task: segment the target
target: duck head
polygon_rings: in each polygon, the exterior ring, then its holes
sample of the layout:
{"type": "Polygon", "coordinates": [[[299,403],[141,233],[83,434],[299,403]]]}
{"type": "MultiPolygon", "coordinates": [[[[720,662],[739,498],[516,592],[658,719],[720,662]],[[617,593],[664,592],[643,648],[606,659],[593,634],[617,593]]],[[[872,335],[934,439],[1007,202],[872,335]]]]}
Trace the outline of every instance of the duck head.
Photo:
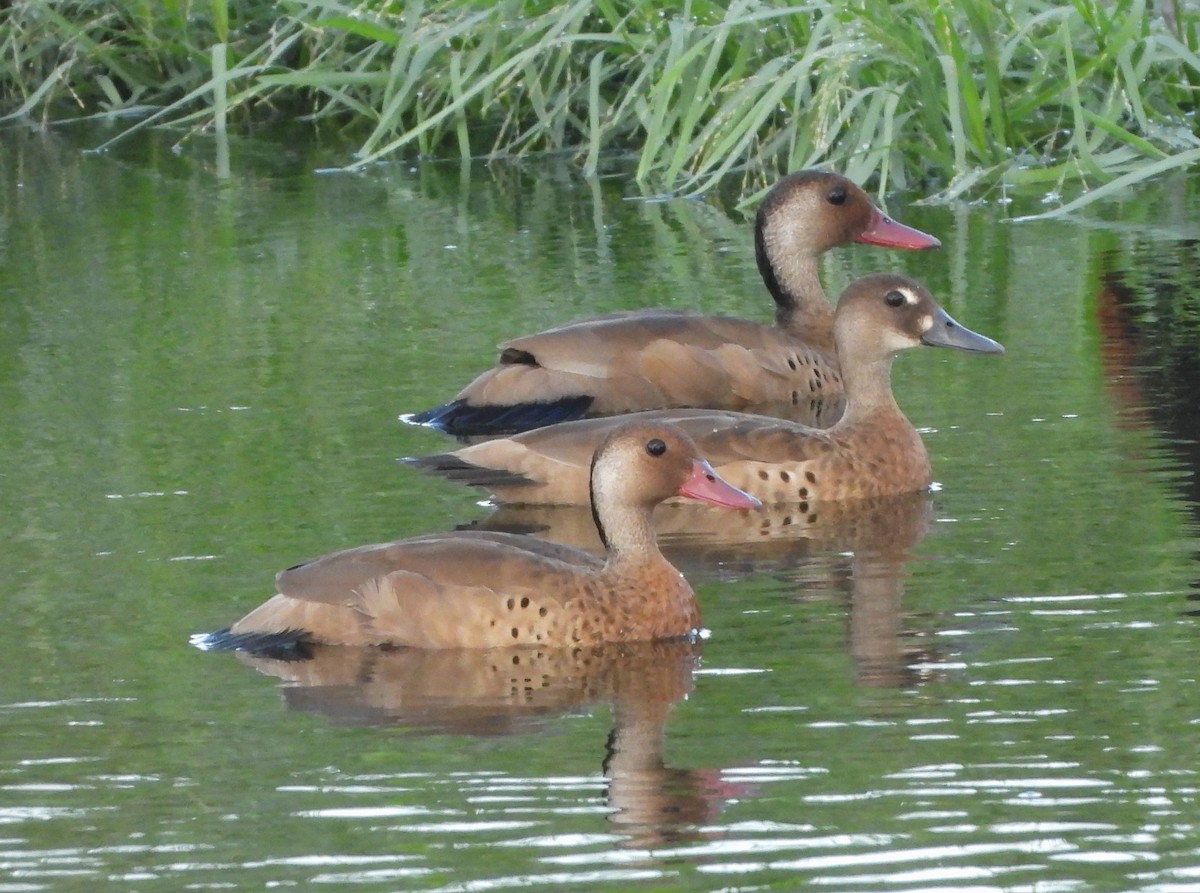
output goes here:
{"type": "Polygon", "coordinates": [[[852,283],[839,299],[835,327],[835,336],[844,371],[848,366],[866,363],[904,350],[922,346],[944,347],[976,353],[1001,354],[1005,352],[1001,344],[958,323],[940,305],[922,284],[906,276],[885,273],[865,276],[852,283]]]}
{"type": "Polygon", "coordinates": [[[670,424],[632,421],[614,429],[595,451],[591,468],[591,491],[594,511],[608,504],[651,507],[673,496],[683,496],[726,508],[741,509],[758,508],[761,502],[724,481],[700,455],[694,442],[685,432],[670,424]]]}
{"type": "Polygon", "coordinates": [[[761,264],[773,254],[772,245],[788,246],[783,250],[802,252],[815,257],[834,247],[854,241],[884,247],[918,250],[941,247],[937,238],[891,219],[878,208],[861,188],[843,176],[828,171],[804,170],[784,176],[767,194],[757,209],[756,229],[761,264]]]}

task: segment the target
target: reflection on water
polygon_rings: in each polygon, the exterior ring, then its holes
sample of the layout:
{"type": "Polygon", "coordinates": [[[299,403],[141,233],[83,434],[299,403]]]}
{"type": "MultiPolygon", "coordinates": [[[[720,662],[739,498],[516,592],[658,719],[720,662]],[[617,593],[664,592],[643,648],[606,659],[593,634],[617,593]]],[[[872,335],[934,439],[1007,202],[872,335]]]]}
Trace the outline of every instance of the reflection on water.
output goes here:
{"type": "MultiPolygon", "coordinates": [[[[865,551],[905,555],[928,533],[933,500],[929,493],[912,493],[894,497],[814,504],[803,512],[795,506],[766,506],[750,511],[726,511],[692,501],[665,503],[655,509],[654,526],[662,550],[680,570],[714,574],[736,574],[740,565],[747,574],[767,568],[784,569],[819,553],[865,551]]],[[[504,504],[495,508],[486,518],[462,526],[467,528],[532,534],[546,540],[601,554],[603,550],[589,507],[577,506],[504,504]]]]}
{"type": "Polygon", "coordinates": [[[507,648],[497,649],[449,649],[314,647],[311,659],[282,661],[239,653],[237,659],[285,683],[282,690],[287,707],[322,714],[340,725],[396,725],[438,733],[451,732],[474,735],[520,734],[535,731],[544,719],[598,704],[632,698],[665,720],[665,708],[690,692],[692,673],[702,653],[700,643],[670,641],[653,643],[627,643],[576,649],[507,648]]]}
{"type": "MultiPolygon", "coordinates": [[[[603,747],[602,769],[610,822],[623,833],[622,848],[644,849],[675,845],[700,837],[726,800],[744,801],[762,782],[792,775],[767,768],[681,769],[664,764],[669,709],[691,692],[702,649],[699,640],[616,644],[583,649],[422,649],[316,647],[309,659],[288,661],[238,654],[238,660],[282,681],[281,692],[288,709],[318,713],[340,725],[400,726],[411,733],[483,736],[536,735],[557,717],[603,705],[612,706],[613,724],[603,747]]],[[[842,592],[847,609],[846,647],[853,663],[856,684],[865,688],[903,689],[930,680],[940,659],[937,649],[906,630],[902,605],[907,561],[930,528],[931,494],[916,493],[856,502],[820,504],[801,514],[777,507],[738,513],[689,502],[659,506],[654,519],[664,553],[689,575],[732,581],[766,569],[795,585],[795,598],[807,599],[815,574],[827,578],[822,590],[842,592]]],[[[603,553],[590,511],[580,506],[503,506],[474,528],[530,533],[552,541],[603,553]]]]}
{"type": "Polygon", "coordinates": [[[719,809],[721,797],[742,796],[746,787],[721,781],[719,770],[672,769],[664,764],[666,726],[671,706],[691,692],[702,649],[698,641],[666,641],[565,649],[447,649],[316,647],[308,660],[280,661],[240,654],[239,659],[262,672],[280,679],[287,708],[318,713],[340,724],[402,726],[412,731],[480,736],[535,735],[549,718],[610,704],[614,722],[606,741],[596,741],[597,759],[607,780],[606,800],[611,810],[609,820],[629,836],[630,846],[656,846],[694,834],[719,809]]]}
{"type": "MultiPolygon", "coordinates": [[[[1172,461],[1165,476],[1186,500],[1200,529],[1200,417],[1196,399],[1200,384],[1200,241],[1139,241],[1132,250],[1108,251],[1100,259],[1102,274],[1096,300],[1107,389],[1120,410],[1123,426],[1162,433],[1160,450],[1170,453],[1187,471],[1180,474],[1172,461]]],[[[1149,468],[1160,469],[1164,464],[1160,457],[1144,454],[1130,457],[1149,468]]],[[[1189,599],[1200,600],[1200,570],[1189,599]]]]}

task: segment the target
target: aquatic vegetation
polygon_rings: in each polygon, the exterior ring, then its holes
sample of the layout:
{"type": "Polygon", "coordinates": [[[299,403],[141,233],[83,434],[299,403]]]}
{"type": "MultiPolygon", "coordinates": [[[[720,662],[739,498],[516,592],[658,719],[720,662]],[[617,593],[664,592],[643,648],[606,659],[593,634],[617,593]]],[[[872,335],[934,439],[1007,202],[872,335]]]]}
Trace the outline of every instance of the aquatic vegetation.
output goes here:
{"type": "Polygon", "coordinates": [[[330,123],[351,133],[360,145],[351,168],[400,156],[506,157],[569,152],[589,174],[615,155],[635,158],[636,175],[645,189],[701,193],[732,172],[756,186],[785,171],[825,163],[880,189],[917,187],[945,198],[986,195],[1007,185],[1040,184],[1049,192],[1095,186],[1120,176],[1134,180],[1200,161],[1194,114],[1200,74],[1200,19],[1191,5],[1172,3],[1022,0],[1000,6],[985,0],[777,4],[755,0],[674,4],[608,0],[499,0],[431,0],[412,2],[292,0],[238,4],[175,1],[122,4],[28,0],[0,11],[0,98],[13,115],[52,121],[83,115],[143,115],[123,132],[157,123],[203,129],[230,115],[232,127],[280,116],[330,123]]]}

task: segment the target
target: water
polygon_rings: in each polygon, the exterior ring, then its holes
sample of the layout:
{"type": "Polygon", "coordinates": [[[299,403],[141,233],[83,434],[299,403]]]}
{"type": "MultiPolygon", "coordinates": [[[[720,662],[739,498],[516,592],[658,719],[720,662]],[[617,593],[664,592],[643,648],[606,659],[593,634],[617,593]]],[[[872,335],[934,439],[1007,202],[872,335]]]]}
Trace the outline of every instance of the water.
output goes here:
{"type": "MultiPolygon", "coordinates": [[[[154,137],[100,157],[80,154],[85,138],[11,130],[0,135],[0,560],[7,619],[0,631],[0,891],[308,887],[390,890],[598,889],[1185,890],[1200,884],[1196,799],[1200,712],[1197,706],[1195,416],[1197,186],[1187,178],[1156,185],[1069,221],[1005,223],[1038,207],[1032,196],[1007,207],[889,207],[899,218],[944,238],[941,253],[914,255],[851,248],[825,264],[826,287],[835,293],[857,271],[892,268],[919,276],[961,322],[1006,344],[1002,360],[918,350],[896,363],[898,399],[927,437],[940,491],[809,526],[777,512],[767,530],[699,532],[694,518],[679,522],[667,549],[696,585],[712,636],[702,643],[558,653],[438,655],[327,650],[309,665],[258,664],[190,649],[188,635],[226,624],[269,595],[274,570],[338,547],[471,523],[504,524],[476,494],[397,466],[395,458],[445,447],[438,434],[397,424],[396,415],[439,403],[485,364],[497,339],[589,313],[660,303],[768,318],[744,220],[701,201],[639,202],[619,175],[587,184],[566,167],[396,166],[353,177],[310,173],[336,160],[299,142],[235,143],[230,182],[213,179],[211,145],[154,137]]],[[[569,541],[588,536],[586,514],[557,512],[517,520],[569,541]]]]}

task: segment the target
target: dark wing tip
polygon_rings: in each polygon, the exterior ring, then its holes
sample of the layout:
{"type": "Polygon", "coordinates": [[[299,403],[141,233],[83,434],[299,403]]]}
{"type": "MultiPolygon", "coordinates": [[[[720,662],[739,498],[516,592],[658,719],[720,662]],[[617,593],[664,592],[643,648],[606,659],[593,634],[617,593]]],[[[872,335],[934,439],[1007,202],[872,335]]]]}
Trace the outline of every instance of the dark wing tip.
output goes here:
{"type": "Polygon", "coordinates": [[[406,422],[434,428],[454,437],[501,435],[512,434],[565,421],[580,419],[585,417],[595,398],[589,395],[578,395],[551,401],[504,405],[489,405],[473,406],[460,399],[417,413],[400,417],[406,422]]]}
{"type": "Polygon", "coordinates": [[[190,640],[192,645],[206,651],[236,651],[276,660],[291,661],[307,660],[312,657],[314,643],[309,632],[302,630],[286,630],[278,632],[255,632],[233,633],[227,628],[211,633],[193,635],[190,640]]]}
{"type": "Polygon", "coordinates": [[[424,456],[406,457],[401,461],[425,473],[437,475],[451,481],[479,487],[488,488],[496,486],[520,486],[534,484],[533,480],[506,470],[489,468],[473,464],[462,459],[452,453],[442,453],[424,456]]]}

